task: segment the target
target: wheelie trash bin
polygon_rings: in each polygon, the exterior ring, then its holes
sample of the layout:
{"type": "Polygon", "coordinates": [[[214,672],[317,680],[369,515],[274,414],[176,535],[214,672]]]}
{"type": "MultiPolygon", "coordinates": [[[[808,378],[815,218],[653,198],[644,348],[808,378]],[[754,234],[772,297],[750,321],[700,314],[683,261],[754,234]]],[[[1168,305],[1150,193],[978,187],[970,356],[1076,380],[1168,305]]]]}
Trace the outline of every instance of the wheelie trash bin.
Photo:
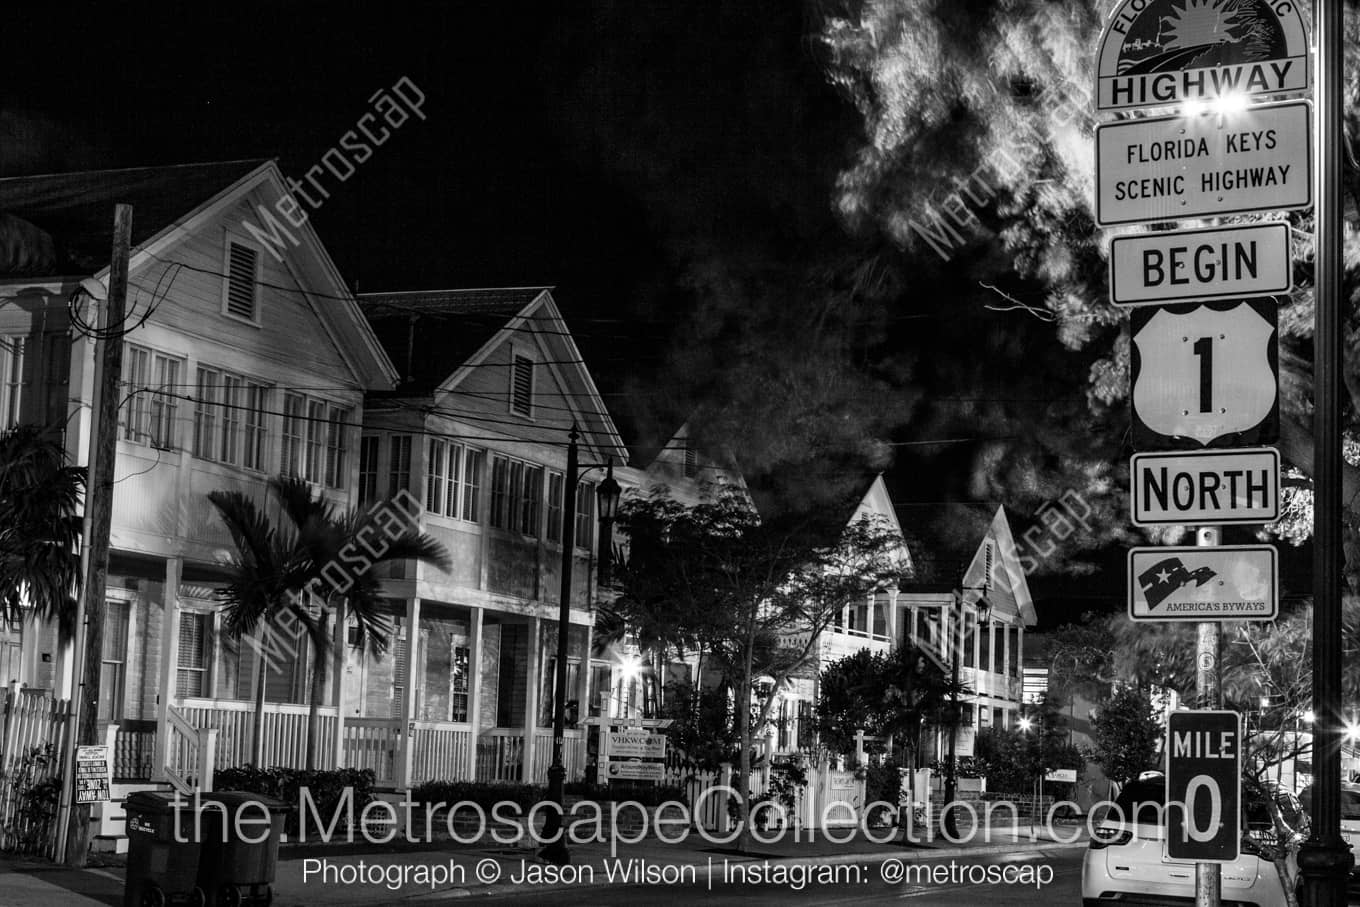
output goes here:
{"type": "Polygon", "coordinates": [[[198,887],[204,892],[208,907],[268,907],[272,902],[272,883],[275,877],[280,839],[289,805],[280,800],[248,792],[218,791],[203,794],[203,845],[197,877],[198,887]]]}
{"type": "Polygon", "coordinates": [[[192,798],[180,796],[177,804],[175,794],[156,791],[139,791],[130,795],[125,802],[128,843],[127,868],[123,907],[167,907],[171,905],[204,906],[204,892],[196,885],[201,847],[198,835],[197,812],[192,798]]]}

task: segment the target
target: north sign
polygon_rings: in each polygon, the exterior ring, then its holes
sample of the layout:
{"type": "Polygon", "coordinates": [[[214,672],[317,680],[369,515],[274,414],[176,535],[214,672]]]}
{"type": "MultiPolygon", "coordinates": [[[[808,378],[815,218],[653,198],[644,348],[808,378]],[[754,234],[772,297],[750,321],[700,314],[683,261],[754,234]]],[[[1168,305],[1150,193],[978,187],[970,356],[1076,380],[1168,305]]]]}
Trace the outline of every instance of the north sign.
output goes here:
{"type": "Polygon", "coordinates": [[[1131,311],[1132,346],[1130,356],[1132,386],[1133,446],[1137,451],[1262,446],[1276,442],[1279,432],[1277,307],[1273,301],[1256,299],[1234,302],[1139,307],[1131,311]]]}
{"type": "Polygon", "coordinates": [[[1128,556],[1128,612],[1131,619],[1146,621],[1194,621],[1273,620],[1278,614],[1278,571],[1276,549],[1268,544],[1212,547],[1148,547],[1130,549],[1128,556]]]}
{"type": "Polygon", "coordinates": [[[1254,225],[1118,236],[1112,239],[1109,260],[1111,301],[1117,305],[1135,305],[1162,302],[1264,296],[1288,293],[1293,289],[1289,226],[1282,222],[1254,225]]]}
{"type": "Polygon", "coordinates": [[[1165,798],[1166,833],[1164,851],[1166,859],[1202,862],[1231,862],[1239,858],[1241,832],[1241,766],[1243,739],[1240,714],[1229,711],[1172,711],[1168,716],[1166,752],[1167,763],[1165,798]]]}
{"type": "Polygon", "coordinates": [[[1307,91],[1310,85],[1309,38],[1297,0],[1124,0],[1113,13],[1103,32],[1097,56],[1097,107],[1098,111],[1177,105],[1189,100],[1212,100],[1230,95],[1267,96],[1307,91]]]}
{"type": "Polygon", "coordinates": [[[1216,525],[1269,523],[1278,519],[1280,499],[1279,488],[1280,460],[1278,452],[1271,447],[1241,450],[1134,454],[1130,466],[1132,517],[1135,525],[1216,525]]]}
{"type": "Polygon", "coordinates": [[[1196,217],[1306,208],[1312,204],[1311,104],[1303,101],[1256,106],[1232,113],[1133,119],[1100,125],[1096,129],[1097,161],[1096,221],[1100,226],[1168,221],[1196,217]]]}

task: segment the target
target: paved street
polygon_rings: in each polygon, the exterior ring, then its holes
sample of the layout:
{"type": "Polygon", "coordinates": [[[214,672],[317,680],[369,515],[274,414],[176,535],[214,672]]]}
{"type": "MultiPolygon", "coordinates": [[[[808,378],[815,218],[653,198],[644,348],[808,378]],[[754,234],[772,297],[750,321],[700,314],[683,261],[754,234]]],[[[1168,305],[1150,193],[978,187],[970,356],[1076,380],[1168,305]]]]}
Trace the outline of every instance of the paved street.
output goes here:
{"type": "Polygon", "coordinates": [[[574,898],[560,890],[531,894],[501,894],[490,898],[495,904],[520,905],[582,903],[622,905],[688,903],[716,904],[789,903],[812,905],[880,904],[909,898],[917,905],[1044,905],[1076,904],[1080,896],[1081,849],[1044,853],[1023,853],[954,858],[906,864],[916,876],[893,883],[882,881],[885,874],[893,877],[900,865],[889,862],[867,862],[810,868],[837,873],[839,880],[826,883],[810,882],[799,888],[796,882],[754,884],[742,879],[734,864],[726,866],[726,880],[720,858],[713,867],[712,882],[701,872],[696,883],[647,886],[621,884],[592,888],[587,897],[574,898]],[[1030,883],[947,881],[935,884],[924,879],[927,869],[932,877],[948,878],[950,874],[1006,875],[1011,879],[1052,879],[1040,888],[1030,883]]]}

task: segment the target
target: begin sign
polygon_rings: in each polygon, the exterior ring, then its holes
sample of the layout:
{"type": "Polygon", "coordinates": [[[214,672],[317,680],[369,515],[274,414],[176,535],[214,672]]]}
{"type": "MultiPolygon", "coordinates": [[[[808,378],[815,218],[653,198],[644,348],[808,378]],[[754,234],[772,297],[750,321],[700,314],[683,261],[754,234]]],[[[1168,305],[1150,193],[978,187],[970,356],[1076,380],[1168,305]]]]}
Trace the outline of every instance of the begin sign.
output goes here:
{"type": "Polygon", "coordinates": [[[1111,301],[1118,306],[1163,302],[1264,296],[1288,293],[1293,288],[1289,226],[1283,222],[1247,226],[1147,233],[1112,238],[1109,261],[1111,301]]]}

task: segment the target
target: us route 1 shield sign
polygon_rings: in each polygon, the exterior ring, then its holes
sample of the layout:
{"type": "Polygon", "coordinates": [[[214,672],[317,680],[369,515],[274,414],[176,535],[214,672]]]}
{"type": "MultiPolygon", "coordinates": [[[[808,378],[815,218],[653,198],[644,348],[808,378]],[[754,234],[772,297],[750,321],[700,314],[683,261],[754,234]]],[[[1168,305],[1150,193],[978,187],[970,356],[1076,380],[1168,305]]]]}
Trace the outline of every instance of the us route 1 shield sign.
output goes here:
{"type": "Polygon", "coordinates": [[[1223,114],[1132,119],[1101,125],[1096,129],[1096,222],[1101,226],[1177,220],[1195,217],[1306,208],[1312,204],[1312,175],[1311,106],[1306,100],[1258,106],[1223,114]]]}
{"type": "Polygon", "coordinates": [[[1278,571],[1276,549],[1269,545],[1210,547],[1151,547],[1130,549],[1128,557],[1128,612],[1131,619],[1147,621],[1198,621],[1273,620],[1278,614],[1278,571]]]}
{"type": "Polygon", "coordinates": [[[1157,232],[1113,237],[1111,242],[1109,283],[1112,302],[1117,305],[1134,305],[1185,300],[1205,300],[1286,294],[1293,289],[1289,226],[1282,222],[1195,230],[1157,232]]]}
{"type": "Polygon", "coordinates": [[[1309,40],[1298,0],[1124,0],[1113,13],[1103,32],[1097,56],[1097,109],[1103,111],[1179,104],[1189,99],[1208,100],[1234,93],[1258,97],[1305,91],[1310,87],[1309,40]]]}
{"type": "Polygon", "coordinates": [[[1135,450],[1198,449],[1270,445],[1279,437],[1277,308],[1273,300],[1259,299],[1234,302],[1139,307],[1131,311],[1132,436],[1135,450]]]}
{"type": "Polygon", "coordinates": [[[1280,500],[1279,490],[1280,457],[1273,447],[1216,451],[1134,454],[1130,467],[1132,517],[1135,525],[1217,525],[1270,523],[1278,519],[1280,500]]]}
{"type": "Polygon", "coordinates": [[[1204,862],[1231,862],[1239,857],[1241,833],[1241,764],[1243,741],[1240,715],[1234,711],[1173,711],[1168,716],[1166,751],[1167,760],[1165,809],[1167,833],[1163,852],[1168,859],[1204,862]]]}

